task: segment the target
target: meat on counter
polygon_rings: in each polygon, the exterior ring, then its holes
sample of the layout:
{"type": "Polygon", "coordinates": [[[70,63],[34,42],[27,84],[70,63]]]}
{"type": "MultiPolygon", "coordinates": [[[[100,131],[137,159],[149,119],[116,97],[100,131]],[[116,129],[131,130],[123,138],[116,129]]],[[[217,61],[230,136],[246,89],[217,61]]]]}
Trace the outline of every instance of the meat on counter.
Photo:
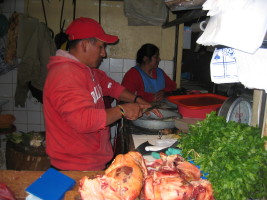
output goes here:
{"type": "Polygon", "coordinates": [[[172,155],[168,156],[164,153],[160,153],[161,158],[151,163],[148,163],[139,152],[130,152],[126,154],[121,154],[116,157],[108,169],[106,170],[104,175],[99,175],[92,179],[85,176],[80,180],[80,185],[79,190],[82,200],[134,200],[139,197],[140,200],[214,200],[211,182],[207,180],[201,179],[201,172],[196,166],[188,162],[182,157],[179,155],[172,155]]]}

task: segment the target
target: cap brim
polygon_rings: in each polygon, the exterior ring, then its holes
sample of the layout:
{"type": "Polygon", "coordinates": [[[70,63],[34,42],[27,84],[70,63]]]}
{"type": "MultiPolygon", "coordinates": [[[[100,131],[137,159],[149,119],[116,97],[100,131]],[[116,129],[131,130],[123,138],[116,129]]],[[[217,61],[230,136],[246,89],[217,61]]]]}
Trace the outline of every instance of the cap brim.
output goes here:
{"type": "Polygon", "coordinates": [[[109,43],[114,43],[118,41],[118,36],[111,35],[107,34],[103,34],[105,35],[97,36],[96,38],[104,42],[109,43]]]}

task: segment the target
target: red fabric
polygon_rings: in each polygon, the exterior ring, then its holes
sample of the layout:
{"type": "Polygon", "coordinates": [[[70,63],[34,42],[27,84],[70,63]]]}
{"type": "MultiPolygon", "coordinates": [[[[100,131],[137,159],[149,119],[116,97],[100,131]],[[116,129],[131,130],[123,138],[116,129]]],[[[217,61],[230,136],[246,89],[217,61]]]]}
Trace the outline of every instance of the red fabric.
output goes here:
{"type": "MultiPolygon", "coordinates": [[[[144,89],[144,84],[142,78],[140,74],[135,68],[131,68],[125,75],[122,81],[122,85],[130,91],[135,94],[143,97],[146,101],[150,102],[154,101],[154,95],[153,93],[145,92],[144,89]]],[[[176,83],[169,78],[165,72],[164,71],[165,82],[165,86],[164,91],[172,91],[176,89],[176,83]]],[[[152,75],[154,79],[155,77],[156,79],[156,70],[154,70],[152,75]]]]}
{"type": "Polygon", "coordinates": [[[81,17],[77,19],[76,19],[70,24],[66,30],[66,34],[68,35],[69,39],[70,40],[83,39],[88,38],[92,38],[94,37],[98,39],[107,43],[113,43],[117,41],[119,37],[111,35],[105,33],[103,29],[99,23],[93,19],[89,18],[81,17]]]}
{"type": "Polygon", "coordinates": [[[119,97],[124,88],[116,82],[108,77],[103,71],[96,69],[91,69],[78,61],[68,53],[62,50],[57,50],[57,56],[51,57],[48,66],[48,73],[44,89],[44,112],[46,131],[46,150],[51,160],[51,164],[56,167],[63,170],[104,170],[105,164],[111,160],[113,156],[112,146],[110,142],[110,134],[109,127],[106,126],[106,113],[103,98],[103,96],[110,96],[114,98],[119,97]]]}

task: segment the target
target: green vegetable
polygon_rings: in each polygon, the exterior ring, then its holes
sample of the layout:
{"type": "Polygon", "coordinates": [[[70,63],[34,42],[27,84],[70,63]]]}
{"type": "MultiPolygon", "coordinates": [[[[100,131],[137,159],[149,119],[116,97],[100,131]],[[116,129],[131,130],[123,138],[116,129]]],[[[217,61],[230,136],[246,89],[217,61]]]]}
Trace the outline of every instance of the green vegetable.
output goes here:
{"type": "Polygon", "coordinates": [[[7,134],[6,137],[8,140],[16,144],[18,144],[22,142],[23,140],[23,136],[21,136],[25,133],[21,132],[12,132],[11,134],[7,134]]]}
{"type": "Polygon", "coordinates": [[[37,147],[42,145],[42,143],[45,139],[45,133],[43,132],[35,132],[33,131],[25,133],[26,132],[19,131],[17,132],[13,132],[9,134],[6,135],[7,140],[12,142],[16,144],[20,144],[20,143],[24,145],[25,146],[30,146],[37,147]]]}
{"type": "Polygon", "coordinates": [[[208,114],[205,120],[199,121],[194,125],[190,125],[189,132],[187,135],[181,138],[179,147],[182,148],[182,153],[185,158],[194,160],[195,164],[200,165],[202,171],[208,173],[207,178],[212,184],[214,195],[216,200],[246,200],[250,198],[260,198],[267,197],[267,152],[264,148],[264,144],[267,139],[266,137],[261,137],[261,132],[259,128],[252,127],[248,125],[238,123],[231,121],[227,123],[224,117],[217,116],[215,112],[208,114]]]}

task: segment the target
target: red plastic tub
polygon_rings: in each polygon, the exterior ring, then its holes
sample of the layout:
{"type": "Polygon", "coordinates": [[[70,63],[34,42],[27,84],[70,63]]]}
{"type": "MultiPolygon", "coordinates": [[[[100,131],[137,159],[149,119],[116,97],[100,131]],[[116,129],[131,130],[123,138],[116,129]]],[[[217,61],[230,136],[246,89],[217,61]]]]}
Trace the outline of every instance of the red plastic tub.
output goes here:
{"type": "Polygon", "coordinates": [[[198,118],[205,119],[207,114],[213,111],[217,111],[228,97],[223,96],[209,93],[205,93],[203,94],[195,94],[185,95],[171,96],[167,98],[168,100],[169,101],[177,105],[179,113],[184,117],[193,118],[198,118]]]}

